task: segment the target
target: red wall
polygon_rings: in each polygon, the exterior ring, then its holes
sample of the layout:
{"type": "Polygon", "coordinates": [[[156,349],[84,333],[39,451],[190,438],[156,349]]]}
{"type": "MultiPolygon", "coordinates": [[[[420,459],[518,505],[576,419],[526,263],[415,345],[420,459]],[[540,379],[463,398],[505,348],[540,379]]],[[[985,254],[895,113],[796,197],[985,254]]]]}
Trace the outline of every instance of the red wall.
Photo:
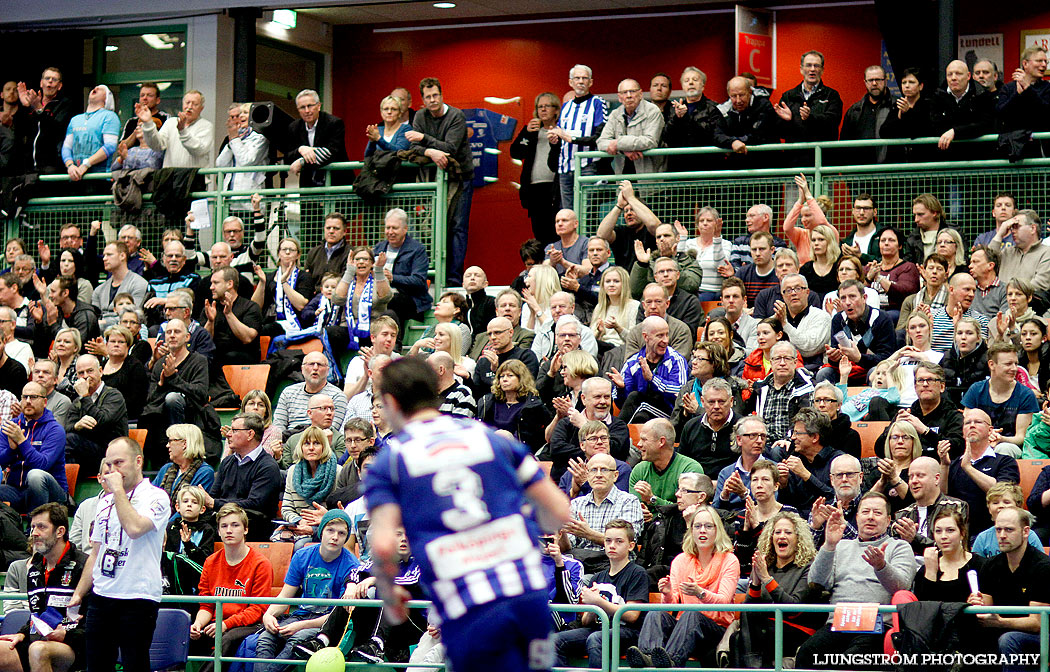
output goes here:
{"type": "MultiPolygon", "coordinates": [[[[520,118],[518,130],[532,115],[532,99],[547,89],[560,95],[568,90],[568,69],[575,63],[585,63],[594,69],[595,92],[614,92],[620,78],[637,78],[646,89],[653,72],[666,71],[675,81],[683,68],[693,64],[708,73],[707,95],[720,102],[725,99],[725,84],[733,74],[733,14],[566,22],[466,29],[373,33],[371,27],[345,26],[335,29],[334,114],[346,120],[350,158],[361,158],[365,144],[364,126],[377,122],[379,101],[396,85],[413,90],[413,107],[419,110],[418,82],[427,75],[441,78],[446,102],[457,107],[487,107],[520,118]],[[519,105],[494,106],[483,103],[484,96],[522,97],[519,105]]],[[[799,83],[798,58],[805,50],[818,49],[826,55],[825,81],[840,92],[847,105],[863,96],[863,68],[879,61],[880,39],[873,5],[777,11],[777,90],[783,91],[799,83]]],[[[532,232],[511,181],[518,181],[521,169],[513,165],[506,150],[500,157],[499,182],[475,190],[467,263],[483,265],[493,284],[507,284],[521,269],[516,247],[532,232]]]]}

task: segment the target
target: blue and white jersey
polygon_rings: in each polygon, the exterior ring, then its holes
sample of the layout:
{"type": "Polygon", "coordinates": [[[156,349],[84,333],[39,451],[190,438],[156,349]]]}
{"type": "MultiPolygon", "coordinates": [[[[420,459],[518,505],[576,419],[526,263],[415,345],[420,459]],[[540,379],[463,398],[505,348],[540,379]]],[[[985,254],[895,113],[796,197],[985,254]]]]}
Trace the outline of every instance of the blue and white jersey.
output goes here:
{"type": "MultiPolygon", "coordinates": [[[[559,114],[558,127],[566,130],[573,139],[596,136],[596,130],[606,122],[608,115],[607,101],[600,97],[591,95],[579,103],[574,100],[564,103],[559,114]]],[[[573,143],[561,142],[558,163],[558,173],[573,173],[573,159],[577,146],[573,143]]],[[[588,158],[581,160],[581,168],[590,164],[596,160],[588,158]]]]}
{"type": "Polygon", "coordinates": [[[474,169],[473,183],[475,187],[483,187],[491,182],[485,178],[498,178],[498,155],[485,150],[497,150],[499,142],[508,142],[513,139],[517,120],[494,111],[481,108],[462,109],[467,123],[467,134],[471,147],[474,169]]]}
{"type": "Polygon", "coordinates": [[[534,523],[523,514],[524,490],[545,478],[536,461],[522,444],[500,437],[480,423],[443,415],[427,421],[411,423],[402,432],[390,438],[369,469],[364,484],[368,510],[390,503],[400,505],[406,533],[422,571],[423,582],[443,619],[459,619],[473,607],[535,591],[546,593],[549,587],[535,541],[539,532],[534,523]]]}

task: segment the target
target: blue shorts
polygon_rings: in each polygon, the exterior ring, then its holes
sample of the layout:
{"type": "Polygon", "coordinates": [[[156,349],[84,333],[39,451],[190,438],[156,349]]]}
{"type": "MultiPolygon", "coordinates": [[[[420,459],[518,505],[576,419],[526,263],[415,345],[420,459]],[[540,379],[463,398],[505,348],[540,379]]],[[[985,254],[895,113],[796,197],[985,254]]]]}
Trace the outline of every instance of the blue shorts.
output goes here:
{"type": "Polygon", "coordinates": [[[448,661],[454,672],[490,672],[495,669],[504,672],[535,672],[549,670],[553,662],[553,644],[551,636],[551,619],[546,593],[537,591],[513,598],[498,600],[483,606],[470,609],[463,617],[442,623],[441,638],[446,648],[448,661]]]}

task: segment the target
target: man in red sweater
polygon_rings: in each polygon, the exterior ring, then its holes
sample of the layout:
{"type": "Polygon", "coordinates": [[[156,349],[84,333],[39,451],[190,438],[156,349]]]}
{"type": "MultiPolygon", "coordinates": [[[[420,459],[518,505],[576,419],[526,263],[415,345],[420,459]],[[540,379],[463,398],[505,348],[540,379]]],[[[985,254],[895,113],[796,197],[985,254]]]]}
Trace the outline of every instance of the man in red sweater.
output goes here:
{"type": "MultiPolygon", "coordinates": [[[[270,597],[274,571],[269,560],[246,543],[248,519],[244,510],[237,504],[227,503],[220,508],[216,515],[218,534],[225,548],[208,557],[204,564],[198,591],[199,596],[244,597],[270,597]]],[[[239,604],[224,602],[223,607],[222,640],[222,656],[233,656],[243,639],[258,631],[265,604],[239,604]]],[[[190,630],[191,652],[195,655],[208,655],[212,650],[216,627],[214,604],[202,603],[190,630]]],[[[214,663],[209,662],[202,665],[200,672],[211,672],[214,663]]]]}

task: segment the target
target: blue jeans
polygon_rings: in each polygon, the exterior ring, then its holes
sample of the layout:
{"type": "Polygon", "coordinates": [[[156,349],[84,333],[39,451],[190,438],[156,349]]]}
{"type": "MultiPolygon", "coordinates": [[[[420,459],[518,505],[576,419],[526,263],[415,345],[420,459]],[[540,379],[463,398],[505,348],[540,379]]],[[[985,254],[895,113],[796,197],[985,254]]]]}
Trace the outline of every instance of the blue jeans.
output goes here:
{"type": "Polygon", "coordinates": [[[28,472],[25,487],[20,489],[8,484],[0,485],[0,500],[10,502],[15,509],[24,513],[30,512],[39,506],[51,502],[65,504],[68,498],[68,493],[60,485],[55,477],[50,473],[41,469],[33,469],[28,472]]]}
{"type": "Polygon", "coordinates": [[[459,193],[455,195],[450,204],[447,226],[448,254],[448,264],[446,268],[447,285],[452,286],[458,286],[462,284],[462,277],[468,244],[470,212],[472,203],[473,189],[473,181],[469,180],[461,184],[459,193]]]}
{"type": "Polygon", "coordinates": [[[701,302],[710,301],[720,301],[721,297],[721,291],[698,291],[698,297],[701,302]]]}
{"type": "MultiPolygon", "coordinates": [[[[290,660],[294,658],[293,652],[296,645],[314,637],[320,632],[320,628],[304,628],[286,639],[265,629],[260,635],[256,649],[256,657],[283,660],[290,660]]],[[[293,666],[277,663],[255,663],[254,672],[287,672],[292,670],[293,666]]],[[[286,614],[277,619],[279,625],[286,625],[313,618],[315,614],[298,615],[286,614]]]]}
{"type": "MultiPolygon", "coordinates": [[[[560,667],[569,666],[569,657],[576,655],[586,649],[588,667],[597,669],[602,667],[602,634],[600,629],[595,630],[587,627],[581,627],[555,633],[554,638],[555,661],[554,665],[560,667]]],[[[620,652],[637,643],[638,632],[635,628],[626,627],[621,624],[620,652]]]]}
{"type": "MultiPolygon", "coordinates": [[[[1001,635],[998,640],[999,653],[1012,655],[1023,654],[1039,654],[1039,635],[1035,634],[1017,631],[1010,631],[1001,635]]],[[[1008,665],[1003,665],[1004,672],[1011,672],[1030,669],[1034,666],[1008,665]]]]}
{"type": "MultiPolygon", "coordinates": [[[[574,175],[571,171],[567,173],[558,173],[557,177],[560,193],[561,207],[564,209],[574,209],[574,175]]],[[[581,168],[581,175],[597,175],[597,167],[595,162],[581,168]]]]}
{"type": "Polygon", "coordinates": [[[683,666],[691,654],[701,657],[713,651],[725,633],[725,627],[718,624],[699,611],[683,611],[680,618],[676,620],[671,612],[645,612],[645,618],[639,638],[638,646],[644,652],[649,652],[658,647],[664,648],[676,666],[683,666]]]}

